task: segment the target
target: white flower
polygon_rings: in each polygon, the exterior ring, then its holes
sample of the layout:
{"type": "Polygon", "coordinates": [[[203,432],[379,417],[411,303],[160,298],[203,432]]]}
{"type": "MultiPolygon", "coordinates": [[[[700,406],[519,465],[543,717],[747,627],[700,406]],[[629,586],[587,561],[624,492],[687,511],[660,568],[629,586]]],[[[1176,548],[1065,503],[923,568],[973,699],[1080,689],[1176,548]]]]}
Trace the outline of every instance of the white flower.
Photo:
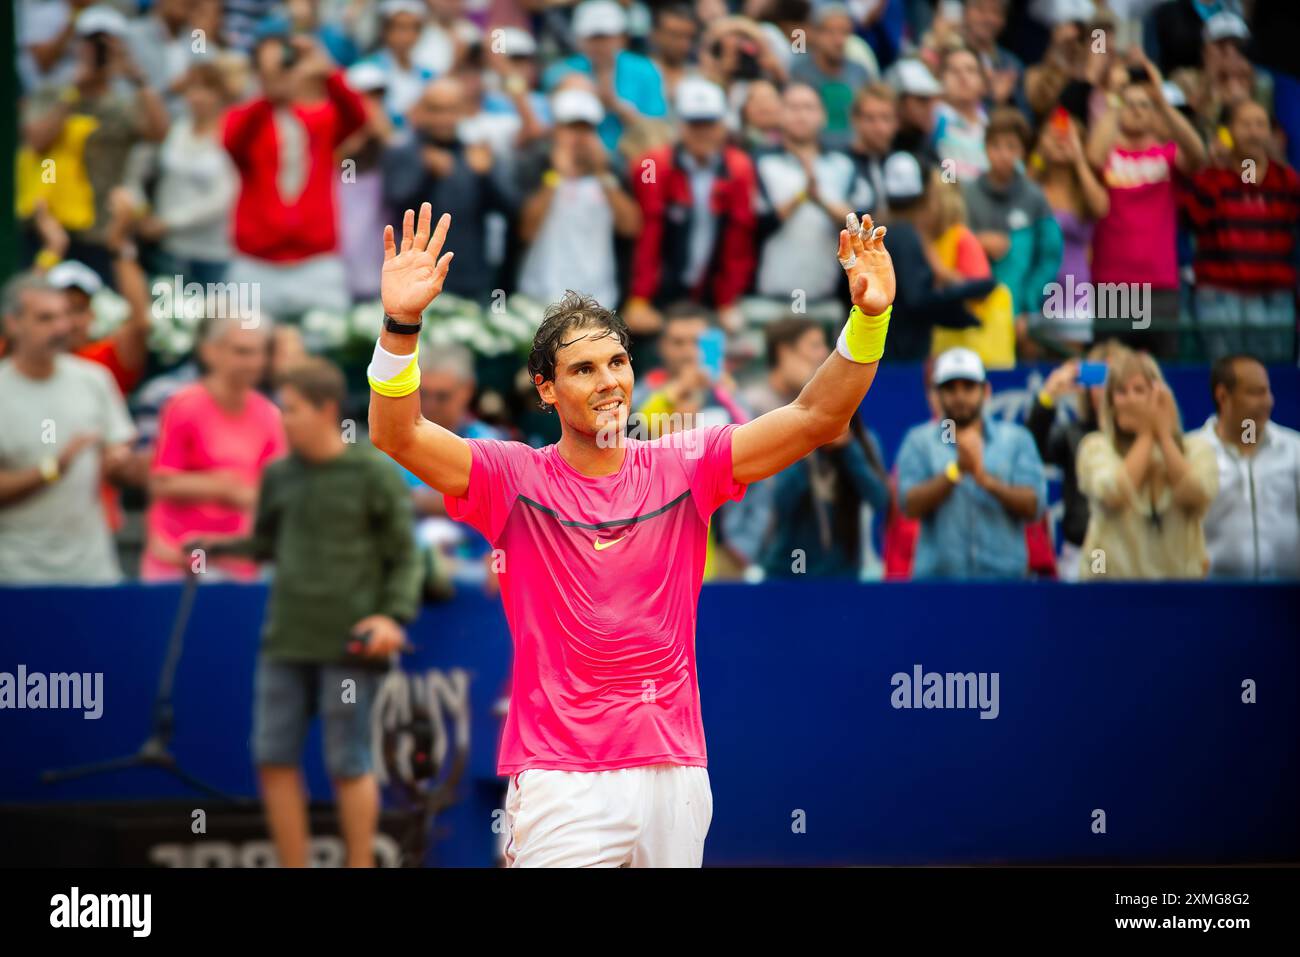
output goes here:
{"type": "Polygon", "coordinates": [[[382,327],[384,313],[382,303],[377,301],[359,304],[353,308],[349,318],[350,332],[351,336],[358,339],[369,340],[377,336],[382,327]]]}
{"type": "Polygon", "coordinates": [[[109,335],[127,319],[129,307],[126,301],[111,289],[103,288],[92,297],[91,308],[94,316],[90,331],[92,338],[98,339],[109,335]]]}
{"type": "Polygon", "coordinates": [[[348,333],[348,321],[344,316],[322,309],[308,311],[302,318],[302,331],[309,352],[313,352],[341,347],[346,341],[348,333]]]}

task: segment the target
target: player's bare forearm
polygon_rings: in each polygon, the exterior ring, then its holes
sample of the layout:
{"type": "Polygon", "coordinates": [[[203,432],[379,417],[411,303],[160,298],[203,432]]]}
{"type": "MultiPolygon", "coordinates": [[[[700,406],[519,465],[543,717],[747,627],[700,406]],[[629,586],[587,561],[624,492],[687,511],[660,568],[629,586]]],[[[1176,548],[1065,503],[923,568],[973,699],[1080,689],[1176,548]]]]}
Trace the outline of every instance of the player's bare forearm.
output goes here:
{"type": "MultiPolygon", "coordinates": [[[[461,497],[468,488],[472,456],[466,440],[424,418],[421,411],[417,375],[402,389],[390,388],[391,380],[371,377],[372,386],[369,419],[371,442],[435,490],[461,497]],[[403,391],[407,394],[385,394],[403,391]]],[[[385,259],[381,281],[381,295],[386,314],[401,323],[417,324],[424,310],[442,289],[453,254],[439,256],[452,222],[445,213],[431,235],[431,205],[423,203],[416,228],[414,211],[404,212],[400,251],[391,226],[384,230],[385,259]]],[[[402,358],[417,353],[418,334],[400,334],[383,328],[378,345],[388,356],[386,362],[409,366],[402,358]]],[[[372,368],[382,359],[378,350],[372,368]]]]}
{"type": "Polygon", "coordinates": [[[747,483],[761,480],[780,471],[841,434],[866,395],[880,363],[858,363],[846,359],[837,352],[832,352],[793,402],[767,413],[737,429],[733,437],[733,474],[736,482],[747,483]]]}
{"type": "Polygon", "coordinates": [[[463,496],[468,487],[472,458],[470,447],[463,438],[424,418],[420,411],[418,393],[398,398],[386,397],[372,391],[369,417],[371,441],[376,448],[384,452],[430,487],[444,494],[463,496]]]}

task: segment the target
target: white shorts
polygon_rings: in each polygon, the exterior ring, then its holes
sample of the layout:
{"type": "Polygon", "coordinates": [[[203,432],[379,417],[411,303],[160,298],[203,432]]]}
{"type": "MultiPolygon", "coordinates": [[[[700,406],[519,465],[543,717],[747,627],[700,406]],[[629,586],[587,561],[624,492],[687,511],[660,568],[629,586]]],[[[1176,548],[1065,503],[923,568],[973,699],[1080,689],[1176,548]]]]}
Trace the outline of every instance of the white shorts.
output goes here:
{"type": "Polygon", "coordinates": [[[607,771],[571,771],[530,769],[511,776],[506,799],[507,835],[505,858],[508,867],[701,867],[704,843],[712,819],[712,798],[707,768],[660,764],[607,771]]]}

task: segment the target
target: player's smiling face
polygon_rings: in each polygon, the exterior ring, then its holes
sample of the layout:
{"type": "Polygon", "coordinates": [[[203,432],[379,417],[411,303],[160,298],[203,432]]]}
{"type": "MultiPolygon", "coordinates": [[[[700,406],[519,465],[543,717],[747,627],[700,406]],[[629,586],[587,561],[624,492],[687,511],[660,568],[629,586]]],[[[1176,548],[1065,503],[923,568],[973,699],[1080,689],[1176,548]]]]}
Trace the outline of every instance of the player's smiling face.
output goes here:
{"type": "Polygon", "coordinates": [[[555,357],[555,379],[538,385],[540,396],[555,408],[565,428],[573,429],[583,434],[621,433],[626,426],[634,380],[630,358],[618,338],[601,329],[588,330],[576,329],[564,339],[555,357]]]}

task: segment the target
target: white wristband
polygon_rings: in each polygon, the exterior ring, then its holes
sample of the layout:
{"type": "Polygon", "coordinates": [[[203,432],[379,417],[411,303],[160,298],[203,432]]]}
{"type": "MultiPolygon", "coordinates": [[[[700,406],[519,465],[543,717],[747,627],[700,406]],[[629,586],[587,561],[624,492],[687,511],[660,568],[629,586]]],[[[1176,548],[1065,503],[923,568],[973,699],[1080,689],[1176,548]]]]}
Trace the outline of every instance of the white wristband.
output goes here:
{"type": "Polygon", "coordinates": [[[839,354],[850,361],[861,363],[861,360],[856,359],[849,348],[847,342],[847,335],[848,325],[847,324],[842,328],[837,340],[836,347],[839,354]]]}
{"type": "Polygon", "coordinates": [[[412,354],[396,355],[384,349],[378,340],[366,375],[382,382],[392,379],[402,372],[411,362],[412,354]]]}

